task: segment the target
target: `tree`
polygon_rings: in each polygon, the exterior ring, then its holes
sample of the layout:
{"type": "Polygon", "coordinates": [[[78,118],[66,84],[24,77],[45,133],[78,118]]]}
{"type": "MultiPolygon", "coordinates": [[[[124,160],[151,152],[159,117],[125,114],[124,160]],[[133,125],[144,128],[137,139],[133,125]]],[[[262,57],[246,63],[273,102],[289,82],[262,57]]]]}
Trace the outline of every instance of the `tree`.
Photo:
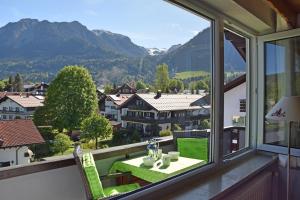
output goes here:
{"type": "Polygon", "coordinates": [[[168,85],[169,90],[173,92],[173,93],[177,93],[183,90],[184,89],[184,85],[182,81],[177,79],[171,79],[169,82],[169,87],[168,85]]]}
{"type": "Polygon", "coordinates": [[[156,69],[156,76],[155,85],[157,90],[161,90],[163,92],[168,92],[169,78],[168,65],[166,64],[160,64],[162,65],[158,65],[156,69]]]}
{"type": "Polygon", "coordinates": [[[84,120],[83,121],[81,125],[81,131],[83,132],[81,136],[82,138],[90,140],[95,140],[95,147],[97,150],[98,146],[98,139],[106,139],[110,137],[112,135],[113,131],[112,126],[109,121],[108,119],[107,119],[103,116],[95,113],[90,117],[89,117],[84,120]]]}
{"type": "Polygon", "coordinates": [[[105,94],[109,94],[113,91],[113,87],[109,84],[108,84],[104,86],[104,92],[105,94]]]}
{"type": "Polygon", "coordinates": [[[146,89],[147,88],[146,84],[141,80],[139,80],[138,82],[137,80],[136,87],[137,90],[146,89]]]}
{"type": "Polygon", "coordinates": [[[6,85],[5,81],[1,80],[3,81],[0,80],[0,91],[5,91],[6,85]]]}
{"type": "Polygon", "coordinates": [[[42,107],[38,107],[35,111],[33,117],[33,121],[36,126],[47,126],[51,124],[51,121],[48,113],[46,109],[48,109],[44,106],[40,106],[42,107]]]}
{"type": "Polygon", "coordinates": [[[14,83],[15,87],[15,91],[20,92],[24,91],[23,90],[23,82],[21,77],[19,73],[17,73],[16,77],[15,75],[14,83]]]}
{"type": "Polygon", "coordinates": [[[15,86],[14,81],[14,77],[13,76],[9,76],[8,85],[7,89],[9,90],[7,91],[14,92],[14,84],[15,86]]]}
{"type": "Polygon", "coordinates": [[[198,80],[200,81],[192,82],[190,85],[190,89],[192,90],[196,90],[197,92],[197,94],[199,90],[203,90],[208,91],[209,89],[208,85],[203,81],[202,80],[198,80]]]}
{"type": "Polygon", "coordinates": [[[96,87],[89,72],[85,68],[78,66],[66,66],[60,71],[54,80],[53,80],[48,89],[44,104],[48,114],[47,117],[50,121],[50,125],[60,130],[66,129],[70,132],[75,129],[80,127],[81,122],[86,118],[91,116],[97,109],[97,100],[96,87]]]}
{"type": "Polygon", "coordinates": [[[54,139],[53,147],[54,151],[58,153],[59,151],[63,156],[63,153],[67,150],[68,150],[72,143],[72,142],[69,137],[69,136],[66,135],[62,133],[60,133],[56,135],[54,139]]]}
{"type": "Polygon", "coordinates": [[[201,120],[200,125],[201,129],[209,129],[210,127],[210,123],[208,119],[203,119],[205,120],[201,120]]]}

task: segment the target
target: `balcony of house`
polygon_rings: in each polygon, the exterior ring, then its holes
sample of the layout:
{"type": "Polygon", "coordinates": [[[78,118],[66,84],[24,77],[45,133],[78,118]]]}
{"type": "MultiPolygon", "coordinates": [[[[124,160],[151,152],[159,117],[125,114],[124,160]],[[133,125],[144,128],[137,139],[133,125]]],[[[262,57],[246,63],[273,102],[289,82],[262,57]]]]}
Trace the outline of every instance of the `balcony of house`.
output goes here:
{"type": "MultiPolygon", "coordinates": [[[[210,166],[209,161],[199,164],[194,168],[190,168],[179,173],[175,173],[170,176],[160,176],[156,179],[151,176],[144,176],[137,172],[132,171],[130,177],[125,176],[120,178],[107,179],[107,175],[111,173],[113,166],[122,171],[122,167],[118,168],[116,167],[120,162],[145,156],[148,142],[142,142],[133,144],[98,150],[92,152],[103,188],[115,185],[120,185],[133,183],[137,183],[142,187],[135,193],[133,192],[119,196],[124,198],[137,199],[143,198],[148,199],[159,198],[166,198],[192,199],[197,197],[197,199],[223,199],[224,195],[228,198],[237,195],[252,195],[259,193],[266,196],[271,195],[270,190],[277,191],[278,185],[277,157],[272,155],[261,152],[250,152],[242,156],[234,162],[230,162],[222,168],[218,169],[218,173],[208,170],[210,166]],[[183,190],[182,185],[183,183],[189,187],[189,191],[183,190]],[[208,173],[200,173],[205,169],[208,173]],[[177,187],[181,184],[181,188],[177,187]],[[149,195],[149,190],[152,191],[149,195]]],[[[9,200],[22,199],[65,199],[80,200],[85,199],[85,187],[72,155],[44,160],[41,162],[28,165],[0,169],[0,187],[1,199],[9,200]]],[[[210,134],[201,132],[183,132],[175,137],[164,137],[159,140],[159,145],[164,153],[178,149],[177,138],[210,138],[210,134]]],[[[230,132],[234,129],[228,128],[225,132],[230,132]]]]}

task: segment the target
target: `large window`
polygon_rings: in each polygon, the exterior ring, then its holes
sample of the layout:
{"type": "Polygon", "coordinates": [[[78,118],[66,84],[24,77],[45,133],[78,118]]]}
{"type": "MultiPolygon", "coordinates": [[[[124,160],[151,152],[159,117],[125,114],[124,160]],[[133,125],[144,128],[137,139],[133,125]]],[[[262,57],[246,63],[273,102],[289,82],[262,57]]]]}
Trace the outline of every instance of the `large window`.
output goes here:
{"type": "MultiPolygon", "coordinates": [[[[265,56],[265,83],[264,106],[264,115],[279,101],[281,97],[286,96],[300,96],[300,90],[300,37],[295,37],[267,42],[266,42],[264,46],[265,56]]],[[[288,125],[284,121],[278,122],[267,120],[265,120],[264,125],[264,144],[270,144],[280,146],[287,146],[287,142],[288,125]]],[[[292,123],[291,147],[300,148],[299,126],[298,123],[292,123]]]]}

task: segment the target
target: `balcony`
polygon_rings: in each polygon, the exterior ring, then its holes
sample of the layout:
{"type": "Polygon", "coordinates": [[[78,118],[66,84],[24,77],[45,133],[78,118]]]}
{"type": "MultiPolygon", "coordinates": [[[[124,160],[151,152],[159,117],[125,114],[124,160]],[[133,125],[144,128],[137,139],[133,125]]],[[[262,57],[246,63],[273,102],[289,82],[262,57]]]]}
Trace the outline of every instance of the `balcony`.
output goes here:
{"type": "Polygon", "coordinates": [[[121,116],[121,120],[128,121],[138,122],[143,123],[152,123],[150,124],[159,123],[171,123],[172,119],[163,118],[153,119],[155,118],[146,117],[142,117],[136,116],[136,117],[125,115],[126,116],[121,116]]]}
{"type": "MultiPolygon", "coordinates": [[[[166,195],[164,188],[168,191],[169,197],[183,199],[196,195],[198,190],[201,194],[201,199],[207,199],[210,197],[216,197],[216,199],[222,199],[222,195],[230,193],[229,191],[237,193],[249,192],[252,188],[246,190],[245,187],[250,184],[255,180],[267,181],[276,177],[272,175],[276,166],[277,158],[272,155],[262,153],[248,152],[236,161],[230,164],[230,161],[225,167],[218,170],[218,174],[211,172],[208,165],[177,176],[177,178],[167,180],[163,183],[155,183],[157,191],[150,196],[160,198],[166,195]],[[182,181],[185,180],[194,184],[188,184],[190,189],[186,190],[182,188],[182,181]],[[218,184],[223,187],[215,187],[214,184],[218,184]],[[204,170],[208,170],[207,173],[200,173],[204,170]],[[181,185],[181,188],[174,188],[181,185]],[[173,186],[170,186],[171,182],[173,186]]],[[[41,199],[45,200],[56,199],[65,199],[80,200],[85,199],[84,187],[77,167],[75,164],[73,155],[54,158],[50,158],[38,163],[34,163],[27,165],[0,169],[0,185],[1,199],[9,200],[22,199],[41,199]]],[[[132,158],[146,153],[147,142],[143,142],[133,144],[92,151],[100,177],[108,173],[110,168],[116,160],[132,158]]],[[[176,143],[174,137],[166,137],[159,140],[160,146],[164,152],[171,151],[176,149],[176,143]]],[[[133,199],[137,199],[141,198],[150,199],[146,191],[142,191],[133,195],[133,199]]],[[[108,186],[118,183],[114,181],[104,180],[102,182],[103,186],[108,186]]],[[[199,133],[186,133],[185,137],[191,137],[199,133]]],[[[209,137],[209,133],[204,133],[202,137],[209,137]]],[[[275,183],[268,188],[278,187],[275,183]]],[[[251,192],[257,192],[253,186],[251,192]]]]}

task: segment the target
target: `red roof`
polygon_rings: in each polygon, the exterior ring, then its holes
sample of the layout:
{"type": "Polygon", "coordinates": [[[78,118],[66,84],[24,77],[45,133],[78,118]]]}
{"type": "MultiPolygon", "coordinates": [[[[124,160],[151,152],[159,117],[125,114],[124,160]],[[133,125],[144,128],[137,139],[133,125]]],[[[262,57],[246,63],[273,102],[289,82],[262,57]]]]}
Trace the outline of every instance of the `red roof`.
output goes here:
{"type": "Polygon", "coordinates": [[[17,146],[24,146],[32,144],[38,144],[43,143],[45,142],[43,138],[34,124],[32,120],[23,120],[19,119],[21,120],[16,120],[0,121],[0,137],[4,142],[2,146],[0,148],[14,147],[17,146]]]}

